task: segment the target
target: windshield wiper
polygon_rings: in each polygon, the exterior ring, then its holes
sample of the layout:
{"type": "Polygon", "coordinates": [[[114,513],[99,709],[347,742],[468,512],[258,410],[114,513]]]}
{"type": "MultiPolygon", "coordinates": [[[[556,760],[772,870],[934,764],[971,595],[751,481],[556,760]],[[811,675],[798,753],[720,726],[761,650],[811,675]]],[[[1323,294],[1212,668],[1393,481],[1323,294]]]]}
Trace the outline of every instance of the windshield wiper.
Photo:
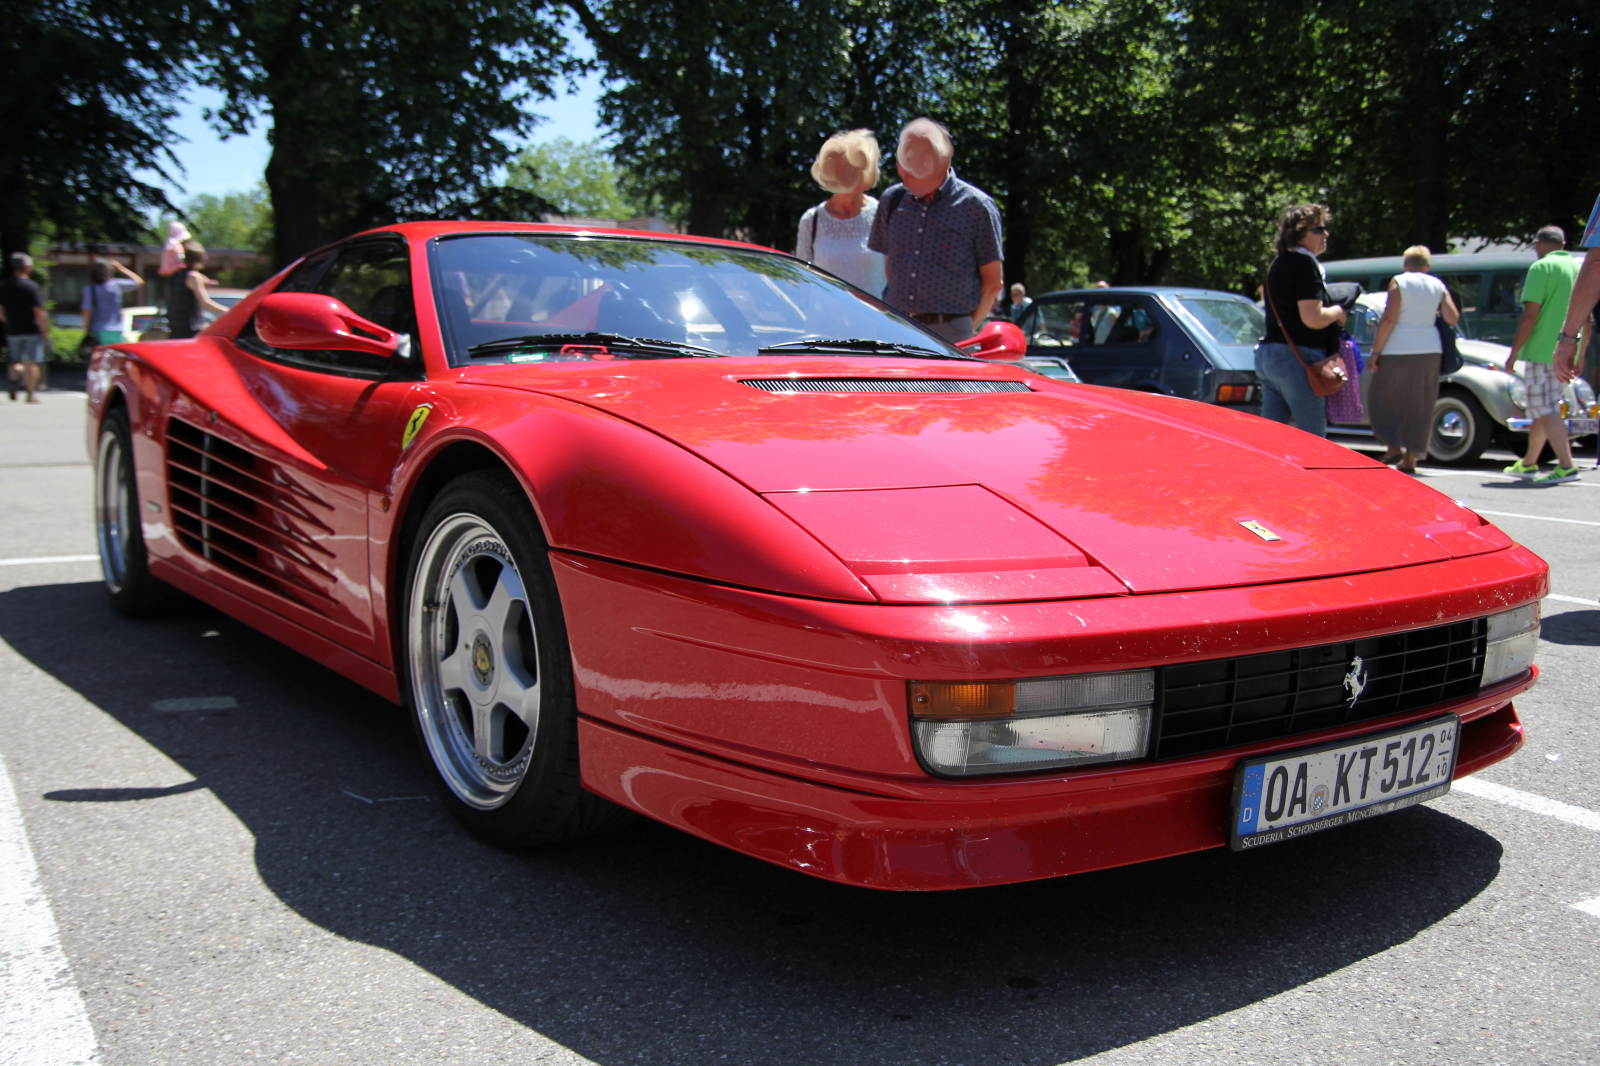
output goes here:
{"type": "Polygon", "coordinates": [[[502,338],[473,345],[466,350],[470,358],[480,358],[533,348],[563,347],[568,345],[619,350],[631,355],[653,358],[682,357],[722,357],[722,353],[694,345],[658,339],[634,337],[611,333],[588,332],[584,333],[551,333],[502,338]]]}
{"type": "Polygon", "coordinates": [[[816,338],[779,343],[757,349],[760,355],[782,355],[797,351],[895,355],[917,358],[976,360],[969,355],[954,355],[922,347],[878,340],[857,338],[845,339],[824,339],[816,338]]]}

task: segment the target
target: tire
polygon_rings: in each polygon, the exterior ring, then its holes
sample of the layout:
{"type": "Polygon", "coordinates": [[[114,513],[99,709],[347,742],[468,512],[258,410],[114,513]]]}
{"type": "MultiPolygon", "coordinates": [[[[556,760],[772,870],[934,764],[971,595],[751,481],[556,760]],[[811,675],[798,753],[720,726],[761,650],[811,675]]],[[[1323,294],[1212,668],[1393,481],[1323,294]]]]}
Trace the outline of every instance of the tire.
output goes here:
{"type": "Polygon", "coordinates": [[[412,721],[444,802],[472,833],[494,845],[512,848],[527,847],[605,832],[634,820],[635,814],[581,788],[579,775],[577,717],[570,653],[558,596],[539,522],[520,484],[506,471],[473,471],[454,480],[427,506],[411,540],[403,606],[403,690],[412,721]]]}
{"type": "Polygon", "coordinates": [[[1478,401],[1468,393],[1459,389],[1445,389],[1435,403],[1428,450],[1431,457],[1440,462],[1450,464],[1463,464],[1477,460],[1491,443],[1495,425],[1478,401]]]}
{"type": "Polygon", "coordinates": [[[144,617],[172,607],[179,597],[175,589],[149,574],[147,550],[142,536],[139,499],[133,464],[130,423],[125,408],[113,409],[103,422],[95,461],[95,521],[97,545],[105,584],[114,610],[128,617],[144,617]]]}

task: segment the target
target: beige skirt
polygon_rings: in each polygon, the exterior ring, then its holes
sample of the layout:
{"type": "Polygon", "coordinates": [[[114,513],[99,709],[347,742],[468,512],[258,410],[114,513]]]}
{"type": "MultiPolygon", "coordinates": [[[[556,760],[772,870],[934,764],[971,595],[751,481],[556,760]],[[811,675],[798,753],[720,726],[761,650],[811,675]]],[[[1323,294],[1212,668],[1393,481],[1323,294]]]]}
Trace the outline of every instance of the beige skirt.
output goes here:
{"type": "Polygon", "coordinates": [[[1367,404],[1369,420],[1376,437],[1390,448],[1401,448],[1418,456],[1426,455],[1431,433],[1434,406],[1438,396],[1440,353],[1383,355],[1371,376],[1367,404]]]}

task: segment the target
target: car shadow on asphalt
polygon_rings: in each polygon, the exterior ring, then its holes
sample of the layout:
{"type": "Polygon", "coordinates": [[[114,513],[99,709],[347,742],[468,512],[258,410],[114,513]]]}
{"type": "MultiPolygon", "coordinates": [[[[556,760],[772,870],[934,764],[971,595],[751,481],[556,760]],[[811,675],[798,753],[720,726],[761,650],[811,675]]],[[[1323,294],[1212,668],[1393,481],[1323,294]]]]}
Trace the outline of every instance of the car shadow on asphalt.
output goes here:
{"type": "Polygon", "coordinates": [[[1600,610],[1568,610],[1546,615],[1542,620],[1540,637],[1542,641],[1566,645],[1600,647],[1600,610]]]}
{"type": "MultiPolygon", "coordinates": [[[[1059,1063],[1142,1040],[1290,991],[1423,934],[1481,893],[1498,876],[1502,845],[1481,830],[1426,806],[1243,855],[1220,850],[1092,874],[1000,888],[899,895],[841,886],[775,868],[648,821],[607,836],[529,852],[500,852],[469,837],[429,795],[428,779],[408,724],[393,706],[230,619],[197,605],[187,614],[135,622],[113,615],[97,582],[20,588],[0,594],[0,639],[188,770],[255,834],[257,867],[266,886],[303,917],[343,937],[391,950],[494,1009],[600,1064],[1059,1063]],[[157,712],[156,700],[234,696],[237,709],[157,712]]],[[[183,788],[137,789],[112,779],[47,800],[156,803],[183,788]]]]}

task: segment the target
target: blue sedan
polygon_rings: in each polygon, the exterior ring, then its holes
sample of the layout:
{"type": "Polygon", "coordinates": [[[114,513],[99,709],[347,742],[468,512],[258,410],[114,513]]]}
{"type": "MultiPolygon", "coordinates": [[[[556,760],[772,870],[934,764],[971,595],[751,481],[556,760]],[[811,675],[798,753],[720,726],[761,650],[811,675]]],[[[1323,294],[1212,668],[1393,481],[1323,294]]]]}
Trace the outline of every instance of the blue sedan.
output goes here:
{"type": "Polygon", "coordinates": [[[1260,414],[1260,388],[1254,369],[1254,346],[1265,331],[1263,313],[1254,303],[1235,294],[1207,289],[1172,287],[1119,287],[1055,292],[1039,296],[1018,321],[1028,341],[1028,359],[1064,359],[1080,380],[1088,383],[1164,394],[1219,404],[1260,414]]]}

